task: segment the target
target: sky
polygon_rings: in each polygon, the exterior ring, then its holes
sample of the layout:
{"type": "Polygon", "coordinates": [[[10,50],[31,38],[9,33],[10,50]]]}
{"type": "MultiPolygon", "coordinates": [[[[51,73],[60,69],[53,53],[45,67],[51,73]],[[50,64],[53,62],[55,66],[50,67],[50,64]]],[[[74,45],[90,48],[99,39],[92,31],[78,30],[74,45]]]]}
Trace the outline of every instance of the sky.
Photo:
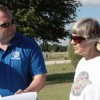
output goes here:
{"type": "MultiPolygon", "coordinates": [[[[77,15],[76,20],[83,18],[89,17],[94,18],[100,22],[100,0],[81,0],[81,2],[83,6],[79,7],[77,10],[77,15]]],[[[60,44],[64,46],[68,45],[68,39],[64,40],[59,41],[62,42],[60,44]]]]}

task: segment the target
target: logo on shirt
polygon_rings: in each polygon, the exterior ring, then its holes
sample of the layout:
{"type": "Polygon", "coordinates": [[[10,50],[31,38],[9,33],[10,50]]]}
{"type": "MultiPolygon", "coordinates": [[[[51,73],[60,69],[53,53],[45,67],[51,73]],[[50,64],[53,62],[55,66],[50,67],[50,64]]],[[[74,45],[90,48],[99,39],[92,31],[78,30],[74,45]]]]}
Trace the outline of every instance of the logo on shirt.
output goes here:
{"type": "Polygon", "coordinates": [[[11,59],[20,59],[20,53],[17,51],[13,53],[11,59]]]}
{"type": "Polygon", "coordinates": [[[73,85],[72,86],[71,93],[75,96],[80,96],[82,92],[86,86],[92,83],[93,82],[89,81],[89,77],[88,73],[84,71],[85,72],[81,72],[76,79],[73,85]]]}

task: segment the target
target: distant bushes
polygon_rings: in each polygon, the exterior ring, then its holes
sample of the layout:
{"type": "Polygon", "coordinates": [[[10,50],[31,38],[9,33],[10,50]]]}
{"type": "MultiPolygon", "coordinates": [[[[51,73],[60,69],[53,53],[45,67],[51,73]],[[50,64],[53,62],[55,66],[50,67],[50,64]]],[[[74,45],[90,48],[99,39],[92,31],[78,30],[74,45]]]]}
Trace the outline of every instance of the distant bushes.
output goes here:
{"type": "Polygon", "coordinates": [[[40,47],[43,53],[44,52],[66,52],[67,50],[67,46],[64,46],[56,44],[50,45],[52,44],[43,43],[39,45],[41,46],[40,47]]]}

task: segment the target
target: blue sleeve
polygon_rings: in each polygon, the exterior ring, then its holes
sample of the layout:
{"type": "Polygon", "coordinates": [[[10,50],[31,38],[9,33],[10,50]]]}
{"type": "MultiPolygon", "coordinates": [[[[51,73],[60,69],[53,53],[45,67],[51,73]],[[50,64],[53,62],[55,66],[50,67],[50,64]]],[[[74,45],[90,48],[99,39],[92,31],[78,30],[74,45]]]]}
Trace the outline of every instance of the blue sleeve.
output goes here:
{"type": "Polygon", "coordinates": [[[38,44],[35,42],[34,47],[31,52],[31,64],[30,69],[32,76],[38,75],[39,74],[46,73],[47,72],[44,60],[41,50],[38,44]]]}

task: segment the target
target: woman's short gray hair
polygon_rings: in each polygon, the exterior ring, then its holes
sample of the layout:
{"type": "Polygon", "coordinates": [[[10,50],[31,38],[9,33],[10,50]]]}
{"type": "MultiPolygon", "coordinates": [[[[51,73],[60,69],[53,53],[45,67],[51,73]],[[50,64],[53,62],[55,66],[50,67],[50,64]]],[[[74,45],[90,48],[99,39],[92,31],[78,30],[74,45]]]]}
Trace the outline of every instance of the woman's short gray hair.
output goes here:
{"type": "Polygon", "coordinates": [[[92,18],[83,18],[85,19],[81,19],[76,22],[75,23],[72,28],[71,33],[73,34],[77,34],[79,36],[83,37],[87,39],[94,39],[99,37],[100,39],[100,25],[98,21],[92,18]]]}

